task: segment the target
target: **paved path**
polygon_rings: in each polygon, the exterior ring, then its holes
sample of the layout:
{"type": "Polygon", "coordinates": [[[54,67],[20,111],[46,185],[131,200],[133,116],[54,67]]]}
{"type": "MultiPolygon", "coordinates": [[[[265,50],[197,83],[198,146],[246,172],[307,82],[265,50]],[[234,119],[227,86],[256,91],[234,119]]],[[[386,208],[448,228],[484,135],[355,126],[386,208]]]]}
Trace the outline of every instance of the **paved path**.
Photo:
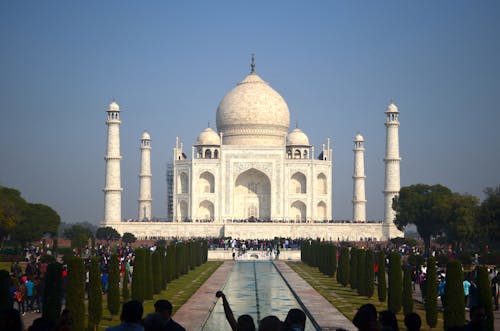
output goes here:
{"type": "Polygon", "coordinates": [[[356,329],[352,322],[341,313],[333,306],[328,301],[297,274],[283,261],[275,261],[275,265],[291,289],[299,303],[307,310],[310,316],[309,317],[320,330],[334,330],[338,328],[342,328],[346,330],[356,330],[356,329]]]}
{"type": "Polygon", "coordinates": [[[186,330],[191,331],[200,330],[203,325],[214,308],[217,301],[215,293],[224,286],[226,279],[230,272],[235,262],[233,261],[225,261],[212,275],[195,293],[174,315],[173,319],[183,326],[186,330]]]}

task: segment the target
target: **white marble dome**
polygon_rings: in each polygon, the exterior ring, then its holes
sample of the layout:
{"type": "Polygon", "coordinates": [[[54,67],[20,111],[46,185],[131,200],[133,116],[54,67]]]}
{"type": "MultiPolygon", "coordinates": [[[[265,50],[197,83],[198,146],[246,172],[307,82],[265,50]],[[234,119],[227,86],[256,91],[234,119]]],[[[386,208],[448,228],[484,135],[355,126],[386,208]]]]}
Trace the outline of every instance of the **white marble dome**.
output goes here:
{"type": "Polygon", "coordinates": [[[391,102],[388,106],[385,112],[388,113],[398,113],[398,107],[393,103],[395,102],[391,102]]]}
{"type": "Polygon", "coordinates": [[[142,135],[142,138],[140,139],[145,140],[151,140],[149,133],[146,131],[144,131],[142,135]]]}
{"type": "Polygon", "coordinates": [[[283,146],[288,131],[290,115],[288,107],[284,99],[271,87],[259,77],[256,73],[253,72],[244,79],[223,98],[218,107],[216,116],[217,130],[223,134],[223,143],[231,145],[283,146]]]}
{"type": "Polygon", "coordinates": [[[310,146],[308,137],[307,136],[303,131],[298,128],[295,128],[294,130],[290,132],[287,136],[287,145],[292,146],[310,146]]]}
{"type": "Polygon", "coordinates": [[[113,100],[109,105],[108,108],[109,111],[120,111],[119,105],[118,105],[116,101],[113,100]]]}
{"type": "Polygon", "coordinates": [[[355,137],[355,142],[364,142],[364,139],[362,135],[358,133],[355,137]]]}
{"type": "Polygon", "coordinates": [[[220,137],[214,130],[209,127],[208,127],[200,133],[197,139],[196,144],[197,145],[220,145],[220,137]]]}

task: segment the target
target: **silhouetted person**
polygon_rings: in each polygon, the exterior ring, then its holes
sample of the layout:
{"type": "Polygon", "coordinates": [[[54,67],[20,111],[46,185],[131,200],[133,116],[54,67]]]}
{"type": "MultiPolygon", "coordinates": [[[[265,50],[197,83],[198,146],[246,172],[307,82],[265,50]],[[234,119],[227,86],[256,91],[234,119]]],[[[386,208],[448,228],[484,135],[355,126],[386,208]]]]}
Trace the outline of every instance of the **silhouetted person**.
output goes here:
{"type": "Polygon", "coordinates": [[[377,312],[375,306],[372,304],[365,304],[360,307],[356,313],[353,319],[353,324],[357,327],[359,331],[378,331],[377,312]]]}
{"type": "Polygon", "coordinates": [[[73,320],[70,312],[68,309],[64,309],[62,312],[58,322],[58,324],[56,328],[56,331],[70,331],[72,330],[73,320]]]}
{"type": "Polygon", "coordinates": [[[3,311],[1,315],[2,317],[0,320],[0,330],[2,330],[23,331],[24,329],[20,313],[18,310],[11,308],[3,310],[3,311]]]}
{"type": "Polygon", "coordinates": [[[53,323],[51,321],[44,317],[40,317],[36,319],[35,319],[32,324],[28,329],[28,331],[52,331],[54,327],[53,323]]]}
{"type": "Polygon", "coordinates": [[[236,320],[228,302],[226,297],[222,291],[216,291],[216,298],[222,298],[224,311],[226,318],[231,327],[232,331],[256,331],[255,325],[253,319],[250,315],[242,315],[236,320]]]}
{"type": "Polygon", "coordinates": [[[157,301],[156,301],[154,306],[155,308],[155,312],[161,315],[165,322],[163,326],[162,331],[186,331],[184,330],[186,329],[176,322],[171,318],[173,308],[171,303],[167,300],[162,299],[157,301]]]}
{"type": "Polygon", "coordinates": [[[259,324],[259,331],[282,331],[283,329],[283,323],[275,316],[273,314],[262,319],[259,324]]]}
{"type": "Polygon", "coordinates": [[[485,321],[487,317],[485,308],[481,306],[474,306],[469,310],[470,322],[462,329],[465,331],[480,331],[485,330],[485,326],[484,321],[485,321]]]}
{"type": "Polygon", "coordinates": [[[136,300],[132,300],[123,304],[120,318],[122,322],[119,326],[109,327],[105,331],[144,331],[144,327],[140,324],[142,319],[143,309],[142,303],[136,300]]]}
{"type": "Polygon", "coordinates": [[[388,310],[386,310],[379,313],[379,322],[381,326],[381,330],[386,331],[399,331],[398,322],[397,324],[397,319],[394,313],[388,310]]]}
{"type": "Polygon", "coordinates": [[[288,331],[301,331],[305,330],[306,319],[306,315],[303,311],[299,309],[293,308],[294,309],[290,309],[288,313],[284,322],[285,330],[288,331]]]}
{"type": "Polygon", "coordinates": [[[419,315],[415,313],[410,313],[405,316],[404,323],[408,331],[420,331],[421,325],[421,319],[419,315]]]}

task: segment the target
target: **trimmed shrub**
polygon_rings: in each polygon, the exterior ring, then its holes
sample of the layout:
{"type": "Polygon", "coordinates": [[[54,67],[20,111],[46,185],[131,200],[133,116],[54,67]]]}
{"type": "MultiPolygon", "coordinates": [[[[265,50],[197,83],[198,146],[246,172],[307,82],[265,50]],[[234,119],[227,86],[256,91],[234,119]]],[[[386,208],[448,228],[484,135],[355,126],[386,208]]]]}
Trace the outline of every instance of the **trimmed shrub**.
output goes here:
{"type": "Polygon", "coordinates": [[[389,255],[389,271],[388,294],[388,310],[396,314],[401,310],[402,302],[402,279],[401,258],[400,254],[396,252],[391,252],[389,255]]]}
{"type": "Polygon", "coordinates": [[[349,270],[349,251],[348,247],[343,247],[342,246],[341,251],[339,258],[339,269],[337,273],[339,282],[345,287],[347,287],[350,273],[349,270]]]}
{"type": "Polygon", "coordinates": [[[331,249],[330,247],[332,259],[331,260],[331,275],[329,276],[333,277],[336,275],[337,271],[337,248],[334,243],[333,245],[332,243],[331,249]]]}
{"type": "Polygon", "coordinates": [[[484,307],[486,311],[486,320],[484,323],[485,329],[489,331],[494,331],[494,317],[493,313],[492,292],[489,279],[488,274],[486,267],[482,266],[477,268],[477,276],[478,298],[478,305],[484,307]]]}
{"type": "Polygon", "coordinates": [[[122,298],[123,302],[126,302],[130,300],[129,278],[128,272],[125,269],[124,275],[123,273],[122,290],[122,298]]]}
{"type": "Polygon", "coordinates": [[[383,251],[379,251],[377,255],[378,267],[377,281],[378,283],[377,287],[378,291],[378,298],[379,302],[385,302],[387,298],[387,288],[386,277],[385,258],[385,254],[383,251]]]}
{"type": "Polygon", "coordinates": [[[109,272],[108,283],[109,283],[107,295],[107,306],[108,310],[112,316],[116,316],[119,312],[120,306],[120,293],[119,289],[120,283],[120,274],[118,257],[115,253],[111,257],[109,267],[109,272]]]}
{"type": "Polygon", "coordinates": [[[462,265],[457,259],[447,264],[445,293],[444,308],[443,316],[445,329],[456,326],[463,326],[465,323],[465,304],[463,288],[463,280],[462,265]]]}
{"type": "Polygon", "coordinates": [[[142,303],[144,301],[146,293],[145,283],[146,281],[146,251],[140,248],[135,250],[135,256],[133,272],[132,276],[131,299],[136,300],[142,303]]]}
{"type": "Polygon", "coordinates": [[[403,275],[403,286],[402,301],[403,311],[404,315],[406,315],[413,312],[414,305],[413,304],[412,287],[412,283],[411,279],[409,266],[408,266],[404,268],[403,275]]]}
{"type": "Polygon", "coordinates": [[[349,277],[349,282],[352,289],[357,289],[357,279],[358,265],[357,267],[358,259],[358,249],[354,247],[352,247],[350,252],[350,256],[349,277]]]}
{"type": "Polygon", "coordinates": [[[427,260],[427,271],[425,284],[426,290],[425,304],[426,320],[427,325],[431,328],[433,328],[437,325],[438,309],[437,299],[438,295],[438,288],[437,277],[436,262],[435,258],[431,256],[427,260]]]}
{"type": "Polygon", "coordinates": [[[88,303],[88,328],[91,330],[96,330],[99,324],[102,317],[102,288],[101,284],[100,261],[100,256],[95,256],[91,258],[89,273],[88,303]]]}
{"type": "Polygon", "coordinates": [[[366,284],[367,280],[366,275],[366,251],[363,249],[359,249],[357,253],[357,282],[356,280],[357,286],[357,291],[359,295],[365,296],[367,291],[366,290],[366,284]]]}
{"type": "Polygon", "coordinates": [[[68,271],[66,287],[66,303],[65,307],[70,311],[73,319],[72,331],[83,331],[85,328],[85,270],[83,259],[79,257],[71,257],[65,256],[65,262],[68,267],[68,271]]]}
{"type": "Polygon", "coordinates": [[[42,314],[43,317],[49,319],[55,326],[59,319],[62,307],[62,299],[64,295],[63,290],[62,272],[63,268],[61,263],[55,262],[47,265],[46,273],[44,279],[44,288],[42,300],[42,305],[43,309],[42,314]]]}
{"type": "Polygon", "coordinates": [[[366,261],[365,265],[366,281],[366,291],[365,295],[370,298],[373,296],[374,290],[374,277],[375,279],[374,270],[374,253],[372,249],[370,249],[366,251],[366,261]]]}
{"type": "Polygon", "coordinates": [[[156,294],[160,293],[162,285],[161,283],[162,279],[162,272],[161,268],[162,266],[161,262],[160,253],[159,251],[155,251],[152,255],[152,265],[153,287],[153,293],[156,294]]]}
{"type": "Polygon", "coordinates": [[[152,255],[149,249],[145,249],[145,260],[146,264],[145,273],[145,299],[153,299],[153,272],[152,259],[152,255]]]}

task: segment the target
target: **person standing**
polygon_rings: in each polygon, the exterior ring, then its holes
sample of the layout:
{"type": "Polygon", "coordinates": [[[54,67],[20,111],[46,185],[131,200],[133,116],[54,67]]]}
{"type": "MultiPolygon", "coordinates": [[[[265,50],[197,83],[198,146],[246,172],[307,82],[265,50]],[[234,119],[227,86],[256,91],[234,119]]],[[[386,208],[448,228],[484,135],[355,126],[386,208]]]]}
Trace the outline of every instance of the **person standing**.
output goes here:
{"type": "Polygon", "coordinates": [[[471,284],[466,277],[463,282],[464,295],[465,299],[465,307],[468,307],[468,303],[469,291],[471,284]]]}
{"type": "Polygon", "coordinates": [[[19,285],[15,292],[15,296],[18,308],[20,314],[25,315],[26,305],[25,307],[26,292],[26,288],[25,283],[21,280],[19,285]]]}
{"type": "Polygon", "coordinates": [[[499,302],[500,282],[500,274],[497,273],[495,277],[492,280],[492,291],[493,299],[495,307],[494,309],[497,310],[499,310],[499,302]]]}
{"type": "Polygon", "coordinates": [[[26,285],[26,289],[27,305],[27,311],[33,311],[33,305],[34,299],[35,285],[31,278],[28,278],[28,279],[25,285],[26,285]]]}

